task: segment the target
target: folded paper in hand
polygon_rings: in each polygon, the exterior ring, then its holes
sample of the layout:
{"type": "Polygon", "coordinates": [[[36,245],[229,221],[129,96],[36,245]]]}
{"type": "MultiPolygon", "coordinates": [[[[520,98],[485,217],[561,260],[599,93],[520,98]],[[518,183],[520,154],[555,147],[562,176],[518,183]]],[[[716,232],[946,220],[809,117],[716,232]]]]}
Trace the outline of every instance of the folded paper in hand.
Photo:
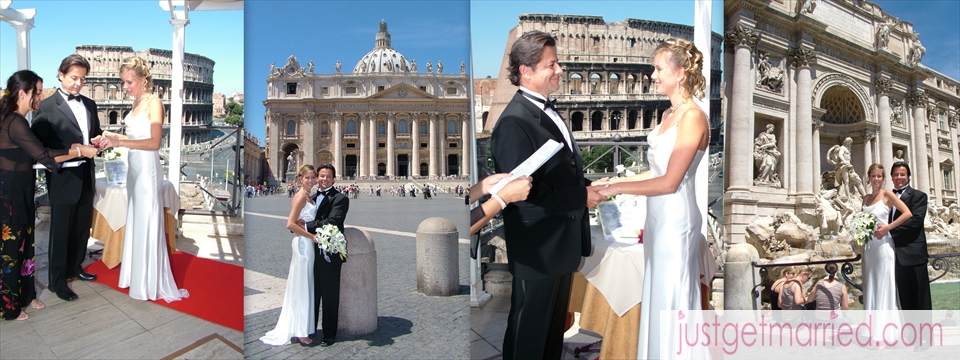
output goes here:
{"type": "MultiPolygon", "coordinates": [[[[79,160],[75,161],[69,161],[61,163],[60,162],[61,167],[66,168],[77,167],[81,165],[84,161],[82,160],[79,160]]],[[[44,170],[47,168],[42,164],[33,164],[33,169],[40,170],[44,170]]]]}
{"type": "Polygon", "coordinates": [[[495,194],[504,187],[511,181],[522,176],[530,176],[563,147],[561,143],[553,140],[549,140],[522,163],[512,170],[510,177],[502,179],[490,189],[490,194],[495,194]]]}

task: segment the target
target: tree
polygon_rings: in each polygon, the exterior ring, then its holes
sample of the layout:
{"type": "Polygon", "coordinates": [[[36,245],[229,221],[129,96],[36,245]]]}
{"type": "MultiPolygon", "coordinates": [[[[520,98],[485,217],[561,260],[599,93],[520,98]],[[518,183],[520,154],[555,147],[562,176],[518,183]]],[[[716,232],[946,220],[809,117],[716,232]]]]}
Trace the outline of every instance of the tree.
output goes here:
{"type": "Polygon", "coordinates": [[[224,107],[228,115],[224,121],[229,124],[238,126],[243,127],[243,117],[244,109],[243,105],[230,101],[224,107]]]}

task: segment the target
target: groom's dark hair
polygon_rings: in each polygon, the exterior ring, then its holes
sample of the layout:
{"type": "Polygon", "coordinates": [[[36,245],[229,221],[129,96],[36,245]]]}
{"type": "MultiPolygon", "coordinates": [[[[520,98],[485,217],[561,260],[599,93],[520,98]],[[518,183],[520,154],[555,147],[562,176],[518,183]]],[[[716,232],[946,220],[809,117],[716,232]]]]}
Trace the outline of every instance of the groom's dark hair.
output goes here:
{"type": "Polygon", "coordinates": [[[323,169],[327,169],[331,171],[334,178],[336,177],[336,171],[334,166],[330,164],[322,164],[317,168],[317,172],[319,175],[319,171],[323,169]]]}
{"type": "Polygon", "coordinates": [[[509,55],[508,68],[508,77],[511,83],[516,86],[520,86],[520,66],[525,65],[530,67],[535,70],[542,57],[544,48],[548,46],[556,47],[556,39],[551,35],[544,32],[535,30],[523,34],[512,46],[509,55]]]}
{"type": "Polygon", "coordinates": [[[79,66],[85,69],[88,74],[91,67],[88,61],[82,56],[78,54],[72,54],[63,59],[57,71],[60,73],[66,74],[72,66],[79,66]]]}
{"type": "Polygon", "coordinates": [[[891,177],[894,170],[899,167],[903,167],[907,170],[906,171],[909,178],[911,174],[910,168],[907,162],[901,161],[896,161],[891,167],[891,177]]]}

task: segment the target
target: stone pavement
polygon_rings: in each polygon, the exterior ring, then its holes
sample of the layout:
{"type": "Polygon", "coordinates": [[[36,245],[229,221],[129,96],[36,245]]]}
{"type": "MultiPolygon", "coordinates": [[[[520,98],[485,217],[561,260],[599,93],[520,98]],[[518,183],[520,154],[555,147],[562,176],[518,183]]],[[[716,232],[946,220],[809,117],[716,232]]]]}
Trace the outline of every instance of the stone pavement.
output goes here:
{"type": "MultiPolygon", "coordinates": [[[[242,349],[243,333],[148,301],[135,300],[105,285],[89,282],[71,281],[69,285],[80,298],[72,302],[63,301],[46,289],[48,261],[49,222],[45,221],[36,227],[36,278],[39,297],[47,305],[43,310],[25,309],[31,317],[25,321],[0,321],[0,354],[3,359],[70,359],[87,358],[108,359],[161,358],[200,358],[243,359],[242,349]]],[[[184,217],[183,236],[177,240],[178,250],[198,256],[242,266],[243,241],[242,224],[239,219],[226,219],[219,217],[188,215],[184,217]]],[[[91,239],[87,250],[103,248],[101,244],[91,239]]],[[[88,258],[84,266],[95,261],[88,258]]]]}
{"type": "Polygon", "coordinates": [[[361,336],[338,336],[337,342],[329,348],[288,345],[273,347],[264,344],[257,339],[275,327],[280,312],[290,258],[289,244],[293,236],[284,226],[290,210],[290,200],[285,194],[248,199],[245,209],[246,241],[247,257],[245,261],[245,326],[244,349],[247,358],[399,358],[428,359],[469,358],[468,338],[470,319],[469,307],[468,214],[462,198],[443,194],[431,200],[406,197],[370,197],[362,194],[359,199],[351,199],[345,226],[363,228],[373,237],[377,253],[378,301],[379,326],[376,332],[361,336]],[[422,220],[438,216],[452,220],[460,233],[459,262],[460,295],[447,297],[425,296],[416,291],[416,248],[415,233],[422,220]]]}

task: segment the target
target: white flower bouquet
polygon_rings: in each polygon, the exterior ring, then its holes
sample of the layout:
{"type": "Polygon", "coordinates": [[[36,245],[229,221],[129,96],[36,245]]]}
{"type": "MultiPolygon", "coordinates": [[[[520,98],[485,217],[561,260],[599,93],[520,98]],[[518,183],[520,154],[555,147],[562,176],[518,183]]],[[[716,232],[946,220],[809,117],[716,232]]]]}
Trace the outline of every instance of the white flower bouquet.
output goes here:
{"type": "Polygon", "coordinates": [[[346,243],[345,236],[342,234],[337,226],[332,224],[326,224],[316,229],[316,233],[318,238],[318,247],[323,251],[325,260],[330,263],[330,260],[326,253],[339,253],[341,260],[345,260],[347,256],[346,243]]]}
{"type": "Polygon", "coordinates": [[[877,225],[877,219],[875,215],[871,213],[862,211],[851,216],[850,221],[850,233],[856,240],[858,245],[862,246],[874,238],[873,233],[877,225]]]}

